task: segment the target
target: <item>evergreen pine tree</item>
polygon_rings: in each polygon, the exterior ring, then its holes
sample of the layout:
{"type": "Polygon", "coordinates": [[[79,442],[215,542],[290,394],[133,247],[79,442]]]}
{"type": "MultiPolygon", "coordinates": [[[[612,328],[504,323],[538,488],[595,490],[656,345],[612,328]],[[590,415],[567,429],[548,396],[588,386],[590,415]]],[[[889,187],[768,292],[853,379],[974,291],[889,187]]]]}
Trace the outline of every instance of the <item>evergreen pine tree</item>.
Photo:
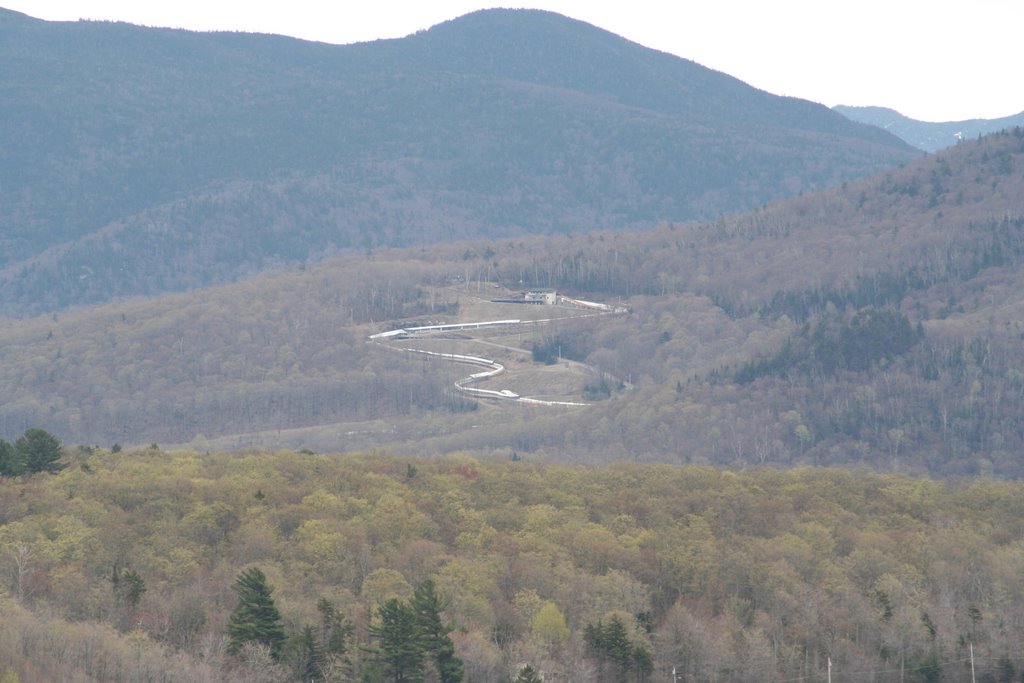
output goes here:
{"type": "Polygon", "coordinates": [[[313,626],[307,625],[297,634],[289,645],[287,658],[291,663],[296,680],[305,683],[311,683],[324,678],[324,667],[326,663],[326,658],[313,626]]]}
{"type": "Polygon", "coordinates": [[[115,564],[111,578],[112,587],[117,605],[133,608],[137,607],[146,591],[145,581],[136,571],[129,569],[122,572],[115,564]]]}
{"type": "Polygon", "coordinates": [[[590,653],[598,660],[598,679],[603,680],[606,676],[606,668],[609,664],[611,669],[607,673],[615,681],[624,680],[633,669],[644,672],[648,669],[650,654],[641,646],[634,646],[630,640],[626,626],[617,615],[613,615],[606,624],[600,621],[586,625],[584,632],[584,640],[590,653]]]}
{"type": "Polygon", "coordinates": [[[232,588],[238,596],[238,603],[230,618],[227,628],[229,636],[229,652],[236,655],[246,642],[257,642],[268,646],[275,661],[279,659],[285,635],[280,616],[272,597],[273,587],[268,585],[265,575],[260,569],[254,567],[244,571],[238,575],[232,588]]]}
{"type": "Polygon", "coordinates": [[[39,428],[30,428],[15,442],[15,449],[26,471],[30,473],[43,472],[57,473],[65,467],[64,463],[59,462],[62,454],[60,441],[53,435],[39,428]]]}
{"type": "Polygon", "coordinates": [[[527,664],[520,669],[513,683],[543,683],[543,679],[535,669],[531,665],[527,664]]]}
{"type": "Polygon", "coordinates": [[[18,453],[13,445],[0,438],[0,476],[9,477],[17,476],[23,473],[24,469],[24,464],[18,453]]]}
{"type": "Polygon", "coordinates": [[[637,681],[644,681],[648,675],[653,672],[654,666],[653,658],[650,651],[643,644],[638,644],[633,648],[632,666],[637,675],[637,681]]]}
{"type": "Polygon", "coordinates": [[[324,658],[324,669],[331,671],[337,671],[342,670],[350,664],[346,656],[348,646],[347,642],[352,633],[352,624],[348,622],[331,601],[322,597],[318,600],[317,607],[321,617],[320,626],[320,645],[324,658]]]}
{"type": "Polygon", "coordinates": [[[623,677],[631,670],[633,661],[634,650],[624,623],[618,616],[611,616],[604,630],[604,646],[605,652],[619,674],[623,677]]]}
{"type": "Polygon", "coordinates": [[[600,619],[595,623],[589,623],[585,625],[583,635],[588,654],[597,660],[597,680],[603,680],[605,676],[605,671],[607,663],[607,655],[605,651],[605,627],[600,619]]]}
{"type": "Polygon", "coordinates": [[[346,622],[344,617],[330,600],[321,597],[318,601],[317,608],[321,616],[321,622],[320,626],[322,647],[328,655],[340,657],[346,653],[347,648],[346,641],[352,630],[352,626],[346,622]]]}
{"type": "Polygon", "coordinates": [[[370,636],[377,641],[378,647],[373,650],[374,657],[383,667],[388,680],[394,683],[418,683],[424,679],[424,644],[414,611],[411,606],[393,597],[378,608],[378,621],[369,627],[370,636]]]}
{"type": "Polygon", "coordinates": [[[454,645],[449,636],[453,629],[452,625],[443,623],[441,614],[447,607],[447,603],[438,596],[434,582],[428,579],[417,586],[411,601],[411,606],[415,614],[418,628],[421,632],[426,653],[432,657],[437,667],[440,683],[457,683],[463,680],[463,663],[455,654],[454,645]]]}

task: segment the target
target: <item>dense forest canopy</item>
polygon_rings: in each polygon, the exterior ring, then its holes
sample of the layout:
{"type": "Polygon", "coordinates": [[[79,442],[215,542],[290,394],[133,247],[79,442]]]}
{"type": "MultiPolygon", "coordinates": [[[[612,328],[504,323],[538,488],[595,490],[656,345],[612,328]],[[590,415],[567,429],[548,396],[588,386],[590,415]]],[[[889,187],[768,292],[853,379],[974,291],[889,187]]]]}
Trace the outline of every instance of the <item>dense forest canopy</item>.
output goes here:
{"type": "Polygon", "coordinates": [[[948,482],[836,469],[726,471],[707,467],[622,464],[594,467],[484,460],[463,456],[429,459],[363,454],[321,456],[288,452],[227,454],[148,450],[67,450],[64,471],[0,480],[0,563],[3,567],[0,670],[10,667],[26,681],[52,680],[73,674],[83,681],[178,681],[291,680],[309,660],[297,655],[334,640],[333,680],[359,680],[360,672],[377,671],[385,623],[397,628],[405,605],[433,605],[435,630],[454,645],[445,661],[461,661],[465,681],[510,681],[526,663],[551,679],[592,680],[665,680],[673,667],[687,681],[819,680],[830,658],[836,680],[915,681],[964,680],[973,649],[977,680],[1011,681],[1023,666],[1024,602],[1018,579],[1024,568],[1024,492],[1020,484],[987,480],[948,482]],[[279,656],[257,647],[228,652],[242,584],[253,592],[248,602],[273,604],[284,639],[279,656]],[[626,644],[649,654],[649,668],[622,656],[626,644]]]}

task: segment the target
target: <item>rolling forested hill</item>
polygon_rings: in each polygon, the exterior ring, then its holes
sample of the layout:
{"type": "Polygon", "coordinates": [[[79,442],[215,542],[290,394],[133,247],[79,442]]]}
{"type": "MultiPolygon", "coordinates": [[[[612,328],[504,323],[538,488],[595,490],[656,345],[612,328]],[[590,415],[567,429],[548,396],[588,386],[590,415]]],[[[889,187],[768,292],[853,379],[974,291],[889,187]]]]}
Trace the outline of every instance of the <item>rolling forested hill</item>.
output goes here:
{"type": "Polygon", "coordinates": [[[1023,475],[1024,417],[1020,363],[1024,173],[1024,133],[1018,129],[963,144],[873,177],[705,223],[670,223],[654,229],[548,237],[519,237],[337,256],[312,267],[256,277],[230,286],[31,319],[0,325],[0,429],[8,438],[39,425],[75,444],[187,444],[200,449],[274,446],[331,451],[384,447],[413,455],[470,450],[476,453],[593,462],[623,459],[745,467],[755,465],[848,464],[915,473],[1023,475]],[[587,407],[547,410],[466,400],[451,389],[459,369],[365,343],[369,334],[396,327],[427,323],[553,317],[533,307],[489,303],[529,287],[553,287],[580,298],[626,306],[630,313],[586,318],[558,308],[566,319],[515,331],[431,342],[427,349],[498,358],[508,366],[506,386],[516,393],[590,403],[587,407]],[[542,362],[543,351],[581,365],[542,362]]]}
{"type": "Polygon", "coordinates": [[[460,238],[572,233],[713,217],[722,212],[750,209],[772,199],[837,184],[910,160],[917,153],[895,137],[805,101],[774,96],[688,61],[644,48],[594,27],[547,12],[496,10],[475,13],[402,39],[339,47],[272,36],[154,29],[104,22],[51,23],[0,9],[0,290],[0,314],[20,317],[128,296],[185,290],[232,281],[270,267],[309,262],[334,253],[442,242],[460,238]]]}

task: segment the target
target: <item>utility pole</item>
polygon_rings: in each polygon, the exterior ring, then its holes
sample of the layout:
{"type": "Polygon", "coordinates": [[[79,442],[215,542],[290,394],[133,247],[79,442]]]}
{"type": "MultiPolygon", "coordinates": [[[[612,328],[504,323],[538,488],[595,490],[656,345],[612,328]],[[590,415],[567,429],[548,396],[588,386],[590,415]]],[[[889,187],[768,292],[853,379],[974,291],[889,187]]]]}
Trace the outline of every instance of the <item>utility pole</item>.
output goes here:
{"type": "Polygon", "coordinates": [[[975,671],[973,649],[973,642],[970,642],[969,645],[970,658],[971,670],[971,677],[972,683],[976,683],[975,675],[975,671]]]}
{"type": "Polygon", "coordinates": [[[831,676],[832,668],[832,664],[830,656],[827,658],[828,676],[828,683],[832,682],[831,676]]]}

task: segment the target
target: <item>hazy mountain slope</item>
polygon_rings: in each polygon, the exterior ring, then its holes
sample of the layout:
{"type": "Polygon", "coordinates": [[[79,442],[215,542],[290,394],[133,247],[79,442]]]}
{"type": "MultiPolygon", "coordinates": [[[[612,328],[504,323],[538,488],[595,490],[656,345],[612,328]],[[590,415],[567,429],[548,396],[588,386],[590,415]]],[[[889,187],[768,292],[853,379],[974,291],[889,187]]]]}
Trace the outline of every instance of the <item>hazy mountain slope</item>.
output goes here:
{"type": "Polygon", "coordinates": [[[690,62],[643,48],[599,29],[546,12],[497,10],[476,13],[403,39],[347,46],[316,44],[273,36],[197,33],[94,22],[47,23],[4,11],[0,23],[0,110],[0,196],[0,300],[7,315],[24,315],[123,296],[186,289],[227,281],[282,262],[303,262],[340,249],[430,243],[462,237],[569,232],[708,217],[802,191],[832,185],[907,160],[915,154],[899,141],[810,103],[769,95],[690,62]]]}
{"type": "Polygon", "coordinates": [[[859,107],[839,105],[832,108],[851,120],[879,127],[895,135],[913,146],[928,152],[934,152],[954,145],[958,142],[1015,126],[1024,125],[1024,111],[1016,115],[995,119],[975,119],[963,121],[939,122],[927,122],[909,118],[892,109],[881,107],[859,107]]]}
{"type": "MultiPolygon", "coordinates": [[[[655,229],[547,237],[517,237],[339,256],[307,269],[254,277],[231,286],[0,325],[0,383],[11,389],[0,399],[0,433],[9,439],[36,424],[72,443],[190,443],[197,448],[270,445],[326,451],[384,446],[415,454],[469,450],[597,461],[619,459],[746,465],[849,464],[931,473],[1024,476],[1024,408],[1019,337],[1024,316],[1024,202],[1024,129],[971,141],[871,178],[702,224],[669,224],[655,229]],[[523,318],[523,307],[495,308],[481,299],[529,286],[551,286],[587,299],[622,302],[631,314],[554,324],[487,340],[500,346],[453,340],[462,353],[513,358],[502,346],[558,345],[562,356],[587,363],[608,374],[578,381],[575,396],[595,404],[580,410],[542,410],[467,402],[452,393],[459,371],[364,344],[367,335],[412,320],[443,322],[523,318]]],[[[542,392],[545,366],[516,357],[508,387],[527,375],[542,392]]]]}
{"type": "Polygon", "coordinates": [[[775,96],[753,88],[735,78],[663,52],[638,48],[636,44],[603,30],[554,13],[537,11],[526,12],[530,20],[524,21],[524,12],[481,11],[455,19],[391,45],[413,63],[432,69],[496,77],[573,90],[634,107],[676,115],[682,115],[705,124],[727,122],[761,126],[771,125],[873,140],[891,146],[891,138],[832,116],[823,106],[799,99],[775,96]]]}

